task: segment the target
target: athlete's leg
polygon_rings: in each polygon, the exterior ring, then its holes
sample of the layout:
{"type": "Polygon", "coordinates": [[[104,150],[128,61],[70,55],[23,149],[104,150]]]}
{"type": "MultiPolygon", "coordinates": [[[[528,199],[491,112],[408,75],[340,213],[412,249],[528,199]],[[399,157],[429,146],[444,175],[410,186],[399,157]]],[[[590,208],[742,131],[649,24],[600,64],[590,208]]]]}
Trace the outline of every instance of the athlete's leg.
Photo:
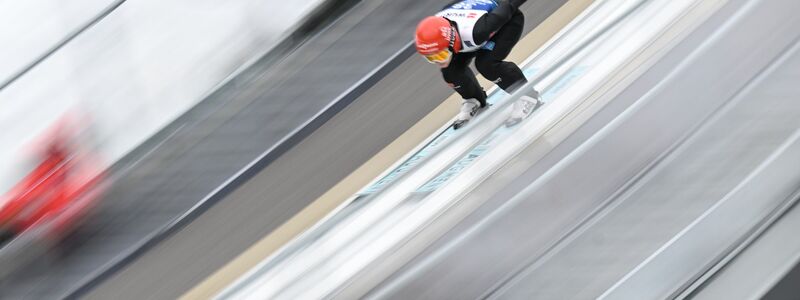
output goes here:
{"type": "Polygon", "coordinates": [[[450,63],[446,68],[442,68],[441,71],[445,81],[457,92],[465,99],[476,99],[481,103],[481,107],[486,106],[486,93],[479,84],[469,65],[476,53],[460,53],[458,54],[454,54],[450,63]]]}
{"type": "Polygon", "coordinates": [[[523,29],[524,21],[524,15],[518,10],[507,24],[501,28],[492,38],[488,43],[495,43],[487,48],[477,52],[476,59],[476,68],[486,78],[496,83],[499,87],[508,92],[512,89],[523,84],[526,80],[523,73],[517,65],[512,62],[504,61],[519,40],[523,29]]]}

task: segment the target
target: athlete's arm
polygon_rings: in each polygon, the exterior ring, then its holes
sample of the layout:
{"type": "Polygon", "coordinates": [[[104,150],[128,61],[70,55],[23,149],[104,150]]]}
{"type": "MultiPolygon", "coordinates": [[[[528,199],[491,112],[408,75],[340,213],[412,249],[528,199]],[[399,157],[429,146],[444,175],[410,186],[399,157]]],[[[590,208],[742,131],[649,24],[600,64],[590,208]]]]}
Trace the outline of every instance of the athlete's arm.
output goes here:
{"type": "Polygon", "coordinates": [[[514,14],[518,9],[519,6],[523,4],[526,0],[502,0],[498,2],[498,6],[490,12],[482,16],[476,23],[473,29],[473,38],[476,43],[480,44],[490,39],[492,34],[496,32],[511,19],[514,14]]]}

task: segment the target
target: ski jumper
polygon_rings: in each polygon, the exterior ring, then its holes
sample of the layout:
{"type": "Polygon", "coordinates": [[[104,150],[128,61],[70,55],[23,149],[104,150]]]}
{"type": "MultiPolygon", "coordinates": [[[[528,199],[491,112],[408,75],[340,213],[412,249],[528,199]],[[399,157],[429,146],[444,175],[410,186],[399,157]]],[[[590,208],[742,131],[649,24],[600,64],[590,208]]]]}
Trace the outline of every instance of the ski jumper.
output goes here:
{"type": "Polygon", "coordinates": [[[510,92],[526,80],[520,68],[512,62],[504,61],[512,49],[520,39],[524,23],[524,17],[517,7],[525,1],[508,1],[502,0],[498,2],[491,0],[462,0],[453,2],[435,15],[448,19],[456,28],[461,38],[461,49],[458,53],[454,53],[452,60],[446,68],[441,69],[444,79],[449,85],[465,99],[477,99],[482,106],[486,106],[486,93],[479,84],[469,65],[474,57],[476,68],[481,75],[495,83],[505,91],[510,92]]]}

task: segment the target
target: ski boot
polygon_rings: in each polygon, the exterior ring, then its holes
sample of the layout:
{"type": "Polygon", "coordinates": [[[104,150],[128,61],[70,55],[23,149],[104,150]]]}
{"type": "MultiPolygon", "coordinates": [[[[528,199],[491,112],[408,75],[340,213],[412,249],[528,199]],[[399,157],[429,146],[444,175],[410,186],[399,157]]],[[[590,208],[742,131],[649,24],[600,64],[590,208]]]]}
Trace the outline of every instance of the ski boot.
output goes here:
{"type": "Polygon", "coordinates": [[[525,95],[526,96],[521,96],[518,100],[513,103],[512,111],[508,119],[504,123],[506,127],[511,127],[521,122],[524,118],[528,117],[531,113],[540,107],[543,103],[539,98],[537,93],[536,98],[525,95]]]}
{"type": "Polygon", "coordinates": [[[462,102],[460,111],[452,125],[454,129],[458,129],[462,127],[488,105],[481,106],[481,104],[478,100],[474,99],[464,99],[462,102]]]}

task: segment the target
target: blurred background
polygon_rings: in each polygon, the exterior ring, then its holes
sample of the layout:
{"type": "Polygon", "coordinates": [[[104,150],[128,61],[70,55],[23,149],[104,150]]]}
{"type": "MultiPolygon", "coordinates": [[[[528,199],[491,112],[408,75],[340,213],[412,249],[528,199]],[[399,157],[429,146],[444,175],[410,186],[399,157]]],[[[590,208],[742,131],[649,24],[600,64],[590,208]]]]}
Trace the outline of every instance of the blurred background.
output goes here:
{"type": "MultiPolygon", "coordinates": [[[[2,2],[3,25],[0,34],[4,42],[0,72],[3,82],[2,138],[3,142],[2,165],[11,165],[22,146],[47,127],[47,120],[52,121],[70,109],[81,110],[93,116],[104,157],[113,162],[118,159],[198,102],[223,80],[270,49],[283,33],[320,1],[310,1],[289,5],[267,1],[239,1],[223,4],[210,2],[170,3],[139,1],[79,1],[71,3],[56,1],[2,2]],[[13,118],[23,115],[27,118],[13,118]]],[[[4,174],[1,187],[8,188],[15,176],[4,174]]]]}
{"type": "Polygon", "coordinates": [[[439,69],[414,53],[413,35],[417,22],[453,1],[383,0],[311,0],[288,3],[269,0],[200,1],[109,0],[0,0],[0,211],[0,299],[728,299],[798,299],[800,240],[794,230],[800,221],[796,205],[800,183],[798,56],[800,2],[792,0],[528,0],[519,9],[525,16],[523,35],[508,59],[519,64],[529,81],[511,95],[480,78],[493,106],[458,131],[450,126],[462,100],[442,81],[439,69]],[[518,124],[508,124],[514,102],[540,95],[544,105],[518,124]]]}

